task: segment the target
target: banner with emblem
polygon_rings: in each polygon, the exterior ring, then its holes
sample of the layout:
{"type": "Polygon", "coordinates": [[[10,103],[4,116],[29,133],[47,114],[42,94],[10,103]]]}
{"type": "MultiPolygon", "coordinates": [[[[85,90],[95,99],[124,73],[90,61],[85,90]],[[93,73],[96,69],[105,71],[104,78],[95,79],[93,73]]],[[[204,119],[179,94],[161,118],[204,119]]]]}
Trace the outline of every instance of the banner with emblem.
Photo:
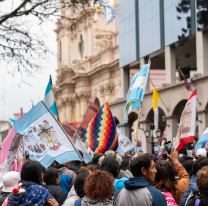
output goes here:
{"type": "Polygon", "coordinates": [[[17,132],[18,133],[23,135],[23,138],[25,150],[29,150],[30,159],[38,161],[45,167],[50,166],[54,160],[61,164],[73,160],[80,160],[80,159],[73,145],[64,130],[61,126],[57,121],[54,116],[51,112],[43,102],[40,102],[35,106],[25,115],[20,119],[14,123],[14,127],[17,132]]]}

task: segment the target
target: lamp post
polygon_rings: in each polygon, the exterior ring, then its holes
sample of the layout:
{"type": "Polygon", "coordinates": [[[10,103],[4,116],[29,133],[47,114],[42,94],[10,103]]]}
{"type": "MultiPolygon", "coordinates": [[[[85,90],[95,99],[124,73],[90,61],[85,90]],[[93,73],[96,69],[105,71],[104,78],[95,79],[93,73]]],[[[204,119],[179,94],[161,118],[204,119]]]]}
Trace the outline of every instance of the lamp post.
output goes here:
{"type": "Polygon", "coordinates": [[[158,142],[158,138],[159,139],[161,135],[161,131],[158,129],[156,132],[156,138],[154,138],[153,134],[154,128],[155,130],[155,125],[153,124],[150,125],[150,129],[152,132],[152,141],[150,142],[148,140],[149,134],[150,136],[150,131],[148,130],[144,131],[147,143],[150,143],[152,144],[152,154],[154,154],[154,146],[155,142],[158,142]]]}

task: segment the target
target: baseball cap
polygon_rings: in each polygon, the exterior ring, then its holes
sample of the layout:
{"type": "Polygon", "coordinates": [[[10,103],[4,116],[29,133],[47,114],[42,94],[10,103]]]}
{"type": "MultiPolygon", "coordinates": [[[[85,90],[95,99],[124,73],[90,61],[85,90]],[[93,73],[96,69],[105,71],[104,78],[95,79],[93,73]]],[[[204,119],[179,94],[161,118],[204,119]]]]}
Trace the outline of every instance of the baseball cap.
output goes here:
{"type": "Polygon", "coordinates": [[[20,178],[20,173],[15,171],[9,171],[11,172],[7,172],[3,177],[3,186],[2,191],[5,192],[12,192],[12,191],[15,187],[18,182],[19,182],[20,178]]]}
{"type": "Polygon", "coordinates": [[[197,157],[204,156],[202,157],[207,157],[207,151],[203,148],[201,148],[197,150],[196,155],[197,157]]]}

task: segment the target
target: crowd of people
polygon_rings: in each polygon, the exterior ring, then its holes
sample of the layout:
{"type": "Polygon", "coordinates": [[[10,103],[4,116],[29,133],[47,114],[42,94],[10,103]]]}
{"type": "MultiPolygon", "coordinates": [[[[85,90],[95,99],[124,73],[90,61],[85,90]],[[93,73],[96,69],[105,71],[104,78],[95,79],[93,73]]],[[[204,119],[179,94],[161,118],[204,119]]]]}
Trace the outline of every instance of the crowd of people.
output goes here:
{"type": "MultiPolygon", "coordinates": [[[[188,156],[184,154],[179,156],[175,149],[172,148],[170,155],[162,156],[159,160],[155,155],[149,154],[137,154],[133,156],[125,156],[121,157],[113,151],[108,151],[103,154],[96,154],[89,164],[79,161],[73,161],[60,164],[56,161],[48,168],[44,168],[39,162],[28,159],[23,165],[20,173],[13,171],[7,172],[3,178],[3,188],[1,188],[0,201],[0,205],[5,206],[14,206],[18,205],[23,206],[30,205],[45,206],[43,205],[54,206],[62,205],[67,206],[113,206],[132,206],[136,205],[155,206],[203,206],[208,204],[208,160],[205,149],[201,149],[192,157],[188,156]]],[[[82,152],[78,152],[83,156],[82,152]]]]}

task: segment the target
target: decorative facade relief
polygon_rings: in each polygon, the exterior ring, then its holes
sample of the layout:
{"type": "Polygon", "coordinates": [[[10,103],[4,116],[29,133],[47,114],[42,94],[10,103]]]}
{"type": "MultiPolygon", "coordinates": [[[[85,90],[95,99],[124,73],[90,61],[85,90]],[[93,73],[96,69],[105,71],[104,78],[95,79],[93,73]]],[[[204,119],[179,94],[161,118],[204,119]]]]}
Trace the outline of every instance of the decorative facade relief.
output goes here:
{"type": "Polygon", "coordinates": [[[95,55],[104,50],[107,48],[112,47],[113,43],[113,32],[109,31],[101,30],[96,29],[94,32],[94,33],[93,50],[95,55]]]}
{"type": "Polygon", "coordinates": [[[106,83],[104,87],[106,94],[112,94],[113,93],[114,85],[113,83],[107,83],[107,85],[106,83]]]}

